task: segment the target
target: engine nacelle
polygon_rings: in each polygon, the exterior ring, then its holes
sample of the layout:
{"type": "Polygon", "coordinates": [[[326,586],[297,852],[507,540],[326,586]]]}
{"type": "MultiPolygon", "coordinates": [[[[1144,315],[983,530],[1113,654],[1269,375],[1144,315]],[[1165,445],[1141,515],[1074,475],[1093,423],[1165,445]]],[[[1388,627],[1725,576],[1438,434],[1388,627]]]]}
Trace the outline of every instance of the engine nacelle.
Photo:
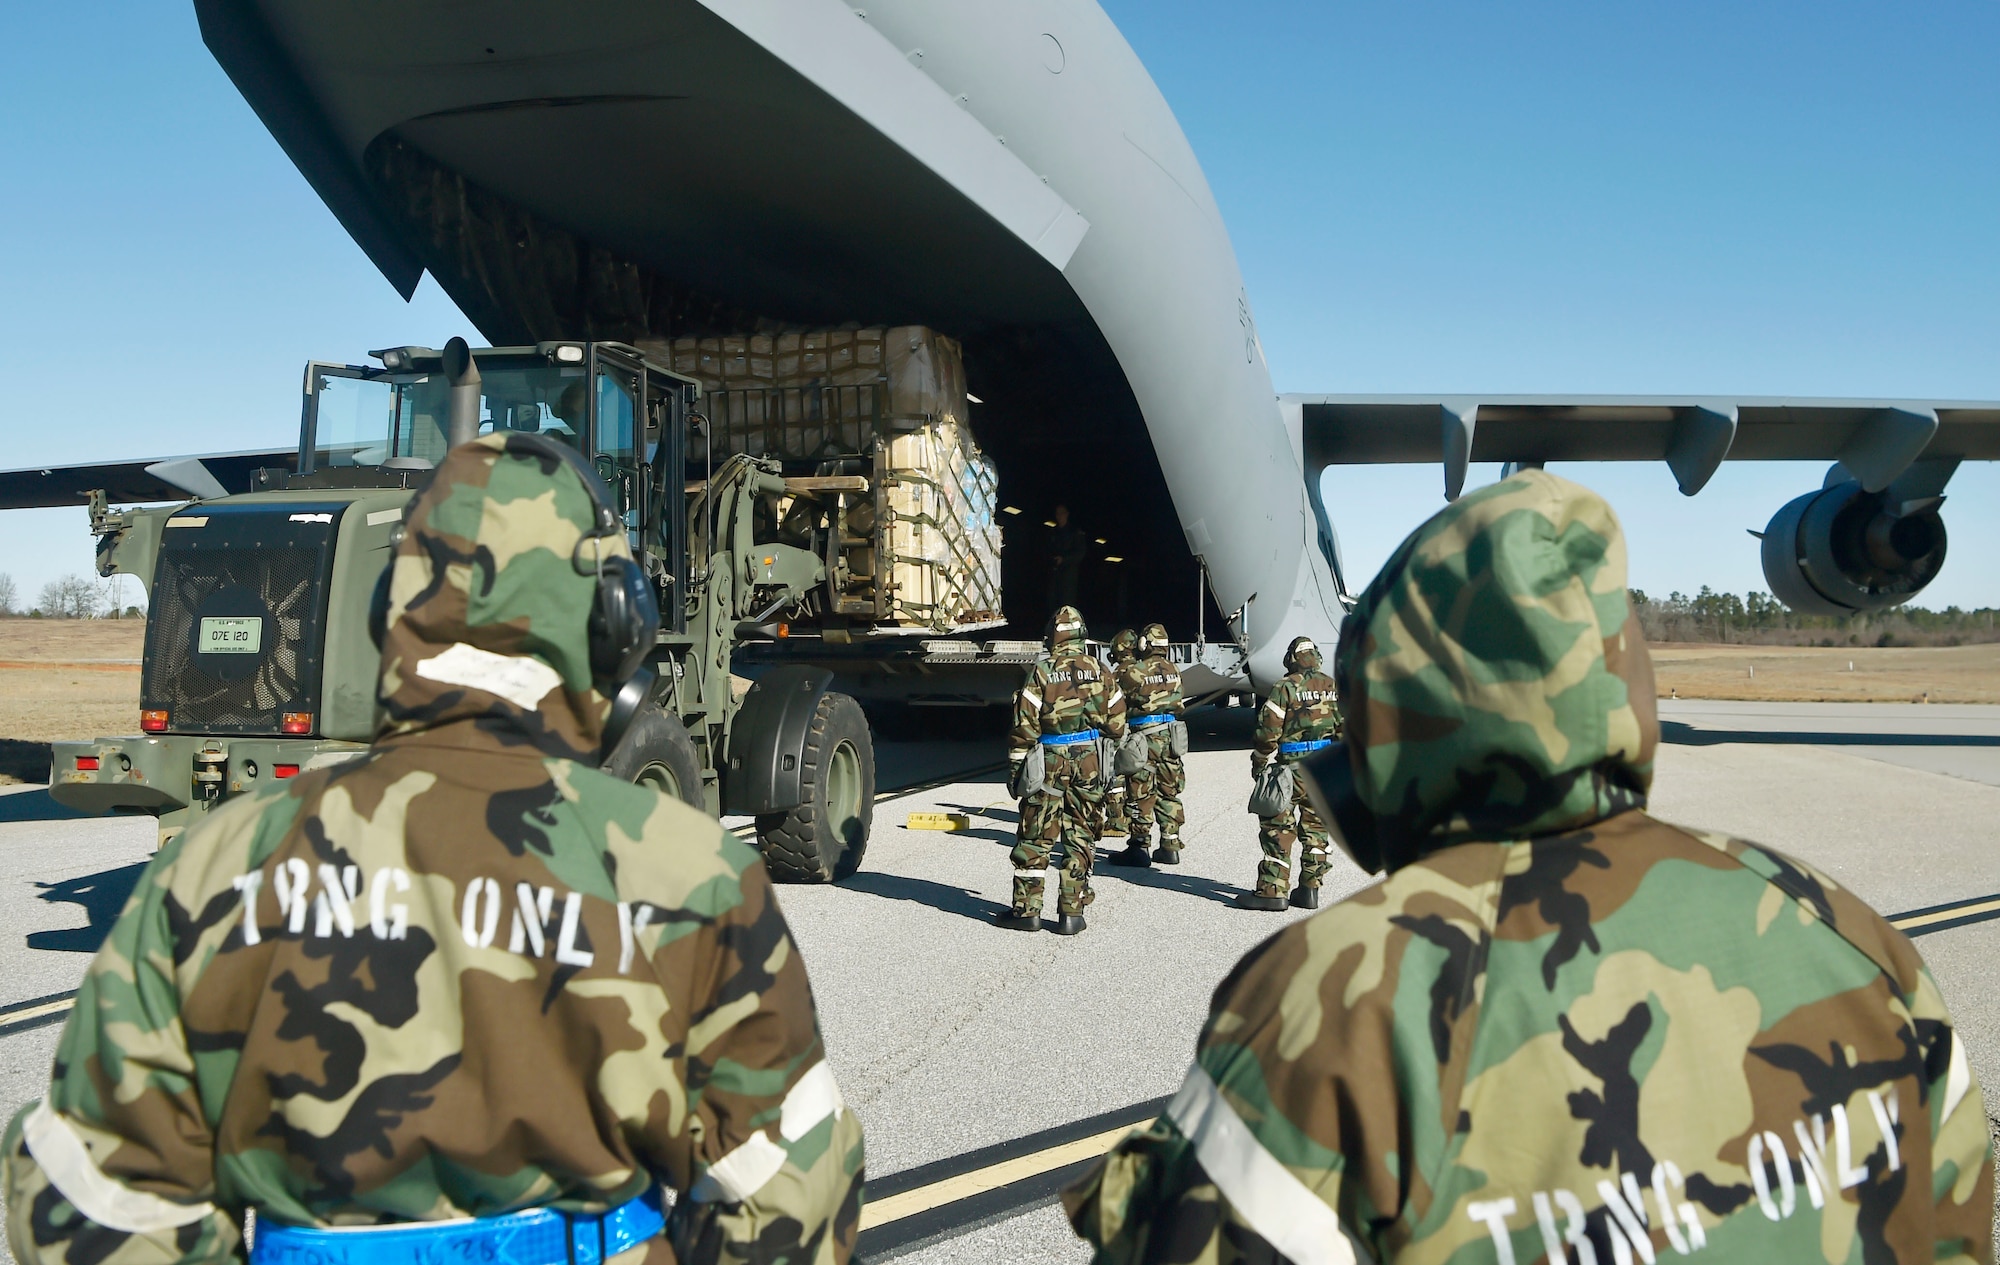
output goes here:
{"type": "Polygon", "coordinates": [[[1889,608],[1916,596],[1938,573],[1946,555],[1947,533],[1938,510],[1943,498],[1937,495],[1906,503],[1893,503],[1888,492],[1867,493],[1859,482],[1846,481],[1797,498],[1780,509],[1767,526],[1762,542],[1763,569],[1773,594],[1796,612],[1837,617],[1889,608]]]}

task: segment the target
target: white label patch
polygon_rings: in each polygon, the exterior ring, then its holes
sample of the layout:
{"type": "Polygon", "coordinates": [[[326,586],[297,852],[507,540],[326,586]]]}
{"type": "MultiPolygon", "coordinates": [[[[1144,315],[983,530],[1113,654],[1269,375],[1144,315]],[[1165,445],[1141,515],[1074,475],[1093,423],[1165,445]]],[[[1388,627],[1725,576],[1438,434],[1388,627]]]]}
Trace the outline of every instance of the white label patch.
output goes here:
{"type": "Polygon", "coordinates": [[[418,664],[415,674],[423,678],[491,693],[525,710],[533,710],[548,693],[562,684],[562,677],[552,668],[536,658],[499,655],[464,643],[456,643],[442,653],[418,664]]]}
{"type": "Polygon", "coordinates": [[[197,528],[204,527],[208,521],[208,516],[178,516],[169,519],[165,525],[170,528],[197,528]]]}
{"type": "Polygon", "coordinates": [[[329,524],[333,523],[333,515],[329,513],[294,513],[289,516],[289,521],[296,522],[329,524]]]}
{"type": "Polygon", "coordinates": [[[261,652],[261,635],[263,620],[259,617],[204,617],[199,621],[197,651],[204,654],[256,654],[261,652]]]}
{"type": "Polygon", "coordinates": [[[371,527],[391,522],[397,521],[401,518],[403,511],[399,508],[371,512],[366,517],[366,525],[371,527]]]}

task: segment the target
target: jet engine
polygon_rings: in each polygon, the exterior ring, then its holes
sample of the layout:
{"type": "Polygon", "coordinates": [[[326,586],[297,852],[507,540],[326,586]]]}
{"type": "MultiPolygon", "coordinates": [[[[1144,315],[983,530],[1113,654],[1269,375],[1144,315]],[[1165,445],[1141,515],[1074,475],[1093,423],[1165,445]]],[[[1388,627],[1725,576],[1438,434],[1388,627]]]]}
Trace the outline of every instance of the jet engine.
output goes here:
{"type": "Polygon", "coordinates": [[[1845,479],[1791,501],[1774,515],[1761,539],[1764,574],[1773,594],[1799,613],[1839,617],[1889,608],[1912,598],[1937,576],[1946,555],[1947,533],[1938,509],[1945,498],[1936,494],[1903,501],[1894,487],[1871,493],[1858,482],[1845,479]]]}

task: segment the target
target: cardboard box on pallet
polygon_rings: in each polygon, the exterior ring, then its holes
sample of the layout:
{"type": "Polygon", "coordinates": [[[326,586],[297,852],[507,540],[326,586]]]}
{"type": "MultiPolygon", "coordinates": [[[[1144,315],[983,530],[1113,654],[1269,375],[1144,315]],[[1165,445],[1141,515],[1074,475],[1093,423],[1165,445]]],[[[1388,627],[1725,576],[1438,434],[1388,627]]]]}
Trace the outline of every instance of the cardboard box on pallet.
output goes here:
{"type": "Polygon", "coordinates": [[[871,477],[868,496],[842,498],[836,520],[844,536],[831,585],[833,613],[858,623],[942,632],[992,626],[1001,620],[997,474],[971,438],[961,349],[955,340],[923,326],[899,326],[675,339],[667,349],[673,369],[701,380],[716,452],[778,457],[795,473],[819,472],[822,467],[865,472],[871,477]]]}

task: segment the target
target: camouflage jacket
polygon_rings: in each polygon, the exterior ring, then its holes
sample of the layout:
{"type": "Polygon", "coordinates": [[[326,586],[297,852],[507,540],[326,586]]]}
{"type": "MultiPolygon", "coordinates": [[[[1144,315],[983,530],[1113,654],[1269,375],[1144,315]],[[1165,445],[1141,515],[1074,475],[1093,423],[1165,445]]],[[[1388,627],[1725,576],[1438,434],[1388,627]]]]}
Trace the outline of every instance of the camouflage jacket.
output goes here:
{"type": "Polygon", "coordinates": [[[1129,716],[1168,714],[1178,715],[1185,709],[1178,668],[1165,653],[1156,653],[1120,667],[1117,685],[1124,696],[1129,716]]]}
{"type": "Polygon", "coordinates": [[[670,1237],[651,1244],[652,1259],[838,1262],[850,1253],[861,1201],[862,1137],[825,1061],[805,970],[756,851],[700,812],[592,768],[606,701],[590,680],[583,627],[593,581],[573,569],[570,553],[590,515],[581,480],[479,442],[453,452],[413,507],[397,554],[382,679],[384,734],[362,760],[296,777],[227,803],[156,855],[84,981],[60,1043],[50,1094],[11,1124],[0,1160],[15,1260],[82,1265],[222,1260],[237,1252],[243,1211],[292,1225],[349,1225],[496,1214],[541,1204],[600,1211],[659,1183],[679,1195],[670,1237]]]}
{"type": "Polygon", "coordinates": [[[1186,1082],[1161,1120],[1125,1141],[1068,1203],[1077,1231],[1100,1246],[1100,1262],[1260,1262],[1271,1249],[1296,1262],[1392,1262],[1666,1261],[1689,1253],[1718,1260],[1924,1261],[1991,1258],[1992,1173],[1984,1108],[1939,993],[1908,940],[1849,894],[1795,861],[1735,840],[1684,832],[1632,811],[1583,831],[1529,841],[1457,845],[1425,859],[1255,949],[1218,990],[1186,1082]]]}
{"type": "MultiPolygon", "coordinates": [[[[1019,761],[1046,735],[1059,735],[1094,729],[1113,738],[1122,738],[1126,731],[1126,705],[1124,697],[1098,660],[1088,652],[1080,633],[1052,638],[1049,653],[1035,662],[1014,698],[1014,723],[1009,739],[1010,759],[1019,761]]],[[[1081,627],[1081,618],[1068,608],[1062,608],[1071,615],[1068,622],[1058,615],[1058,627],[1081,627]]]]}
{"type": "Polygon", "coordinates": [[[1532,471],[1466,496],[1400,546],[1348,618],[1335,665],[1356,792],[1395,846],[1387,879],[1266,941],[1220,985],[1183,1090],[1152,1128],[1125,1141],[1065,1202],[1102,1261],[1257,1261],[1525,1262],[1542,1259],[1621,1265],[1699,1255],[1727,1261],[1991,1259],[1992,1168],[1982,1101],[1940,995],[1906,937],[1808,866],[1748,843],[1669,827],[1642,812],[1658,738],[1650,663],[1626,599],[1623,539],[1605,503],[1572,483],[1532,471]]]}
{"type": "MultiPolygon", "coordinates": [[[[1252,748],[1252,768],[1259,771],[1278,753],[1281,743],[1339,738],[1343,719],[1334,680],[1320,667],[1292,672],[1275,683],[1265,703],[1259,708],[1252,748]]],[[[1302,757],[1285,755],[1282,760],[1291,761],[1302,757]]]]}

